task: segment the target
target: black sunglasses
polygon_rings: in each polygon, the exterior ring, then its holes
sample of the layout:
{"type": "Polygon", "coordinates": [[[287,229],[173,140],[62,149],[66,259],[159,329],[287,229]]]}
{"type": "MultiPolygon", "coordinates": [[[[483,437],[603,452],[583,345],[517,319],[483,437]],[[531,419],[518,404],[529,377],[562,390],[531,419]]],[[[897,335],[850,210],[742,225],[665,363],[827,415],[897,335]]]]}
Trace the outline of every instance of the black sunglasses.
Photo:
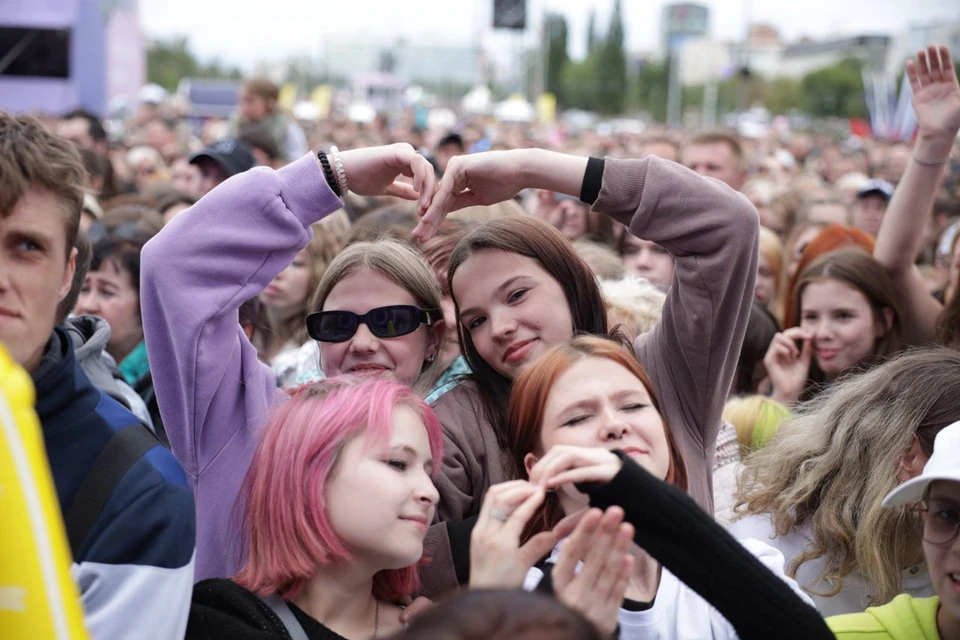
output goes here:
{"type": "Polygon", "coordinates": [[[347,311],[327,311],[312,313],[306,317],[307,333],[312,339],[323,342],[344,342],[354,336],[360,324],[365,324],[374,335],[380,338],[395,338],[412,333],[422,324],[429,326],[442,319],[442,312],[438,309],[423,310],[413,305],[393,305],[375,308],[362,315],[347,311]]]}

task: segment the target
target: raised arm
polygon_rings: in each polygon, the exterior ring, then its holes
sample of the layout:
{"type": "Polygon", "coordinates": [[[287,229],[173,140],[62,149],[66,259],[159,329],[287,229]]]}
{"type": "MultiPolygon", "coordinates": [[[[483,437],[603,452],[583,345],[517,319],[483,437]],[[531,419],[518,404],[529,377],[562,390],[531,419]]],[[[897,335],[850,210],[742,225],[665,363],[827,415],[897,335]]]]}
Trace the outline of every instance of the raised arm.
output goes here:
{"type": "Polygon", "coordinates": [[[310,225],[343,205],[327,184],[317,159],[311,154],[278,171],[259,167],[226,181],[177,218],[143,248],[141,294],[144,330],[158,400],[173,450],[194,482],[236,434],[251,439],[254,425],[278,394],[274,372],[261,361],[239,325],[238,311],[243,302],[257,296],[311,238],[310,225]]]}
{"type": "Polygon", "coordinates": [[[687,429],[690,440],[702,457],[715,443],[723,407],[729,392],[746,329],[757,274],[759,217],[746,197],[718,181],[700,176],[680,165],[654,157],[641,160],[606,160],[602,188],[593,208],[625,224],[633,235],[659,244],[675,257],[674,277],[656,327],[636,340],[635,351],[652,379],[669,423],[675,429],[687,429]]]}
{"type": "Polygon", "coordinates": [[[925,281],[914,261],[923,243],[923,232],[960,125],[960,85],[947,47],[932,47],[918,53],[917,60],[907,62],[907,72],[913,95],[913,104],[918,124],[918,135],[908,164],[885,214],[874,250],[874,256],[890,276],[897,290],[904,315],[902,325],[905,329],[907,342],[921,344],[934,341],[936,323],[942,305],[928,293],[925,281]]]}

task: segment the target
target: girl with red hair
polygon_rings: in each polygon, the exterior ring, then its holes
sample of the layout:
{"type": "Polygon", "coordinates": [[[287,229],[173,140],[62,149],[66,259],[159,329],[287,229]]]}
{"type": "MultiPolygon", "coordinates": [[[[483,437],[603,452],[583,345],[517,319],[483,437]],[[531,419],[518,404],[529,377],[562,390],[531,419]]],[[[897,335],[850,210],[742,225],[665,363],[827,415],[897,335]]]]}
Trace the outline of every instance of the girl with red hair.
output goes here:
{"type": "Polygon", "coordinates": [[[471,587],[543,589],[547,582],[561,602],[585,615],[605,634],[618,629],[620,639],[660,637],[733,638],[738,637],[831,638],[823,622],[797,585],[783,575],[783,556],[757,539],[738,544],[685,493],[686,469],[649,378],[630,351],[610,339],[585,335],[553,348],[516,377],[508,408],[510,449],[525,479],[493,486],[487,493],[471,541],[471,587]],[[570,528],[577,517],[576,528],[540,567],[532,567],[570,528]],[[745,607],[743,593],[763,593],[762,604],[751,598],[745,607]]]}

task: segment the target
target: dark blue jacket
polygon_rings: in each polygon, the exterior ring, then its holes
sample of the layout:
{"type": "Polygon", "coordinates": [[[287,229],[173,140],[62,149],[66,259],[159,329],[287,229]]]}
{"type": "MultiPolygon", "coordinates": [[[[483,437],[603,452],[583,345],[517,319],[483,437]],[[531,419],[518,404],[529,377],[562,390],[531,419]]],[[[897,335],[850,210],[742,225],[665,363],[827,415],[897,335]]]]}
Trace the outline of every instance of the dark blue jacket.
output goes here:
{"type": "MultiPolygon", "coordinates": [[[[183,470],[170,451],[158,444],[149,450],[122,477],[74,559],[73,574],[79,586],[89,629],[94,638],[182,638],[186,627],[194,573],[195,527],[194,503],[183,470]]],[[[139,422],[126,408],[92,385],[77,363],[71,342],[64,331],[58,327],[53,333],[47,352],[33,375],[37,398],[37,412],[42,426],[46,450],[62,510],[66,512],[97,457],[115,432],[139,422]]]]}

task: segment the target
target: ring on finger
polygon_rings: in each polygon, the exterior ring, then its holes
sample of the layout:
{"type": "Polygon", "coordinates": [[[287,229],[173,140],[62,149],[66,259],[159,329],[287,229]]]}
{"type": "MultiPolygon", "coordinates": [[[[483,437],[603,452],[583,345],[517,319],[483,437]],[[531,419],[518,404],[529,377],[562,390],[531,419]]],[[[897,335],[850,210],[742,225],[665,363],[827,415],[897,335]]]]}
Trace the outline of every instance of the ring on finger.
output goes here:
{"type": "Polygon", "coordinates": [[[495,507],[490,510],[489,514],[491,518],[498,521],[505,522],[509,519],[509,515],[503,511],[495,507]]]}

